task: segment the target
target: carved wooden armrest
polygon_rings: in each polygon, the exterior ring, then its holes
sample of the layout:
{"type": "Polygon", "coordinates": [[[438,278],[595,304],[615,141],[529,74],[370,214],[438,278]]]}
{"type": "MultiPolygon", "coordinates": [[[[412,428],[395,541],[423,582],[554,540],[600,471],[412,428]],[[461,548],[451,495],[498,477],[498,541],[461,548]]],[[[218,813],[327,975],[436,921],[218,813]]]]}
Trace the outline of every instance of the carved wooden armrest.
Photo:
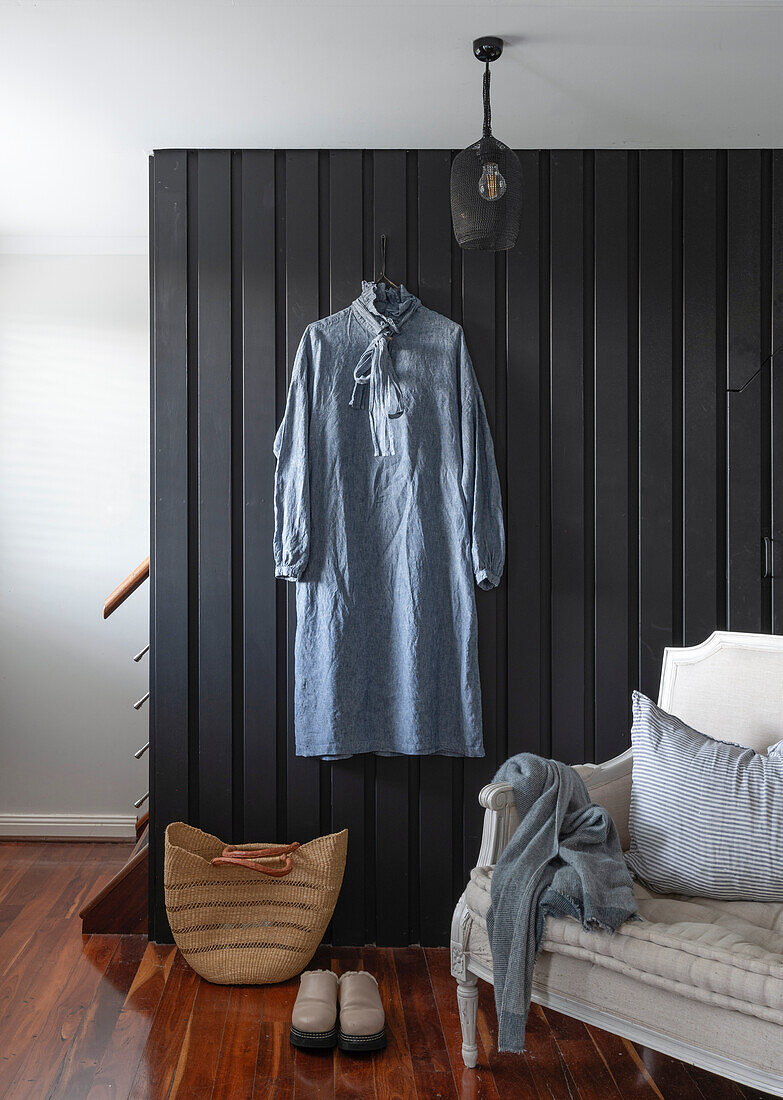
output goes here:
{"type": "Polygon", "coordinates": [[[518,824],[519,820],[514,802],[513,789],[509,783],[492,783],[485,786],[479,793],[479,802],[485,809],[481,846],[476,866],[482,867],[495,865],[518,824]]]}
{"type": "Polygon", "coordinates": [[[481,789],[479,793],[478,798],[480,805],[486,809],[493,810],[503,810],[509,805],[513,805],[513,789],[509,783],[490,783],[481,789]]]}

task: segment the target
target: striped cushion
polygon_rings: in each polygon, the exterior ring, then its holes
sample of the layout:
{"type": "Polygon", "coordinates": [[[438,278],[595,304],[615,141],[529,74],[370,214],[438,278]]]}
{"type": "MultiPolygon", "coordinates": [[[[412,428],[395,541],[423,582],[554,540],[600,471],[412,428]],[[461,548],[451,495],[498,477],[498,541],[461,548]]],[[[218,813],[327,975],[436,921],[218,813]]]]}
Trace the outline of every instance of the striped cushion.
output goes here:
{"type": "Polygon", "coordinates": [[[732,900],[783,901],[783,753],[766,755],[698,733],[636,691],[633,697],[633,769],[629,822],[631,845],[626,857],[631,872],[653,891],[732,900]]]}

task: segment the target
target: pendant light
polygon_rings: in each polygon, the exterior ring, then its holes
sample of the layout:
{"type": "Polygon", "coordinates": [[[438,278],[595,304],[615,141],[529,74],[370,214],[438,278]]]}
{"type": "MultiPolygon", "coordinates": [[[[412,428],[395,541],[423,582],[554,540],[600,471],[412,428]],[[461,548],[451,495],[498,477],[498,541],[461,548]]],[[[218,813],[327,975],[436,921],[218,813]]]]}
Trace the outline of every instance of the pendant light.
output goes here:
{"type": "Polygon", "coordinates": [[[482,37],[473,42],[473,55],[485,64],[483,83],[484,125],[481,139],[458,154],[453,161],[451,175],[451,201],[453,228],[459,246],[468,250],[499,251],[514,248],[519,231],[521,208],[521,167],[519,159],[511,149],[493,137],[491,130],[490,63],[502,56],[503,40],[497,37],[482,37]]]}

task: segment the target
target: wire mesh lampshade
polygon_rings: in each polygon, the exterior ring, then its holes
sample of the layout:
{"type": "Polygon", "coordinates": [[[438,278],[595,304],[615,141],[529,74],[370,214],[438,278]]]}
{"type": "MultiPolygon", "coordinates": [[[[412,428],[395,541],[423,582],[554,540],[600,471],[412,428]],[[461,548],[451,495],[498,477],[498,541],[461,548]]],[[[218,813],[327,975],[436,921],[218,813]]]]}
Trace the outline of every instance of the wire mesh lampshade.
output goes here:
{"type": "Polygon", "coordinates": [[[484,38],[474,41],[474,55],[485,62],[484,84],[484,125],[482,138],[458,154],[453,161],[451,175],[451,201],[453,228],[459,246],[467,250],[499,251],[514,248],[519,231],[521,212],[521,164],[514,151],[493,136],[491,130],[490,81],[490,61],[497,59],[502,51],[502,40],[493,38],[484,38]]]}

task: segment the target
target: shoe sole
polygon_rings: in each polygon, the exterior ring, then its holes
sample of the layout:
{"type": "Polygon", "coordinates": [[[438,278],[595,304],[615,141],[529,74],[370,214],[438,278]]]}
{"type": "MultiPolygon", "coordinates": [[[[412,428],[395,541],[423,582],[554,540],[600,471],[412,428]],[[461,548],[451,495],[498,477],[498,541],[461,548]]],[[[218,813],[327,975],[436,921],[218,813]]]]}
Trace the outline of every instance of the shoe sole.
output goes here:
{"type": "Polygon", "coordinates": [[[355,1052],[380,1050],[385,1048],[387,1044],[385,1029],[372,1035],[360,1036],[348,1035],[341,1031],[338,1031],[337,1043],[340,1050],[355,1052]]]}
{"type": "Polygon", "coordinates": [[[322,1049],[335,1047],[337,1043],[337,1028],[336,1026],[329,1031],[317,1033],[300,1031],[292,1025],[290,1029],[290,1042],[293,1046],[305,1049],[322,1049]]]}

